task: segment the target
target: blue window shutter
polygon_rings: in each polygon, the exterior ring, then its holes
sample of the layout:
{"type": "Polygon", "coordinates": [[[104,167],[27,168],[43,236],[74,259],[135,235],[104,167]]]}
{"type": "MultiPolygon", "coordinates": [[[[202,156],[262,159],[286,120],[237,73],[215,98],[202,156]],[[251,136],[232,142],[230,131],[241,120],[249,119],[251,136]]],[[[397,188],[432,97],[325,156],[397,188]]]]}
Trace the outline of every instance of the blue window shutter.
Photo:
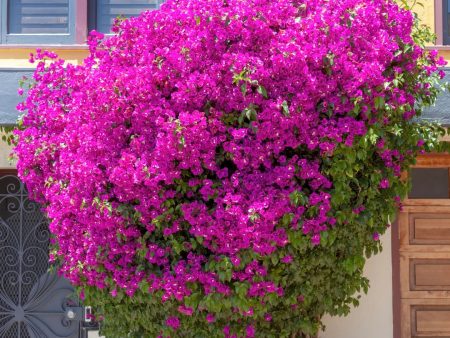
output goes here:
{"type": "Polygon", "coordinates": [[[2,42],[7,43],[30,44],[51,44],[74,43],[75,21],[75,0],[3,0],[2,13],[2,42]]]}
{"type": "Polygon", "coordinates": [[[95,13],[91,13],[91,19],[90,28],[105,33],[111,33],[111,26],[113,23],[115,18],[120,17],[127,17],[137,16],[142,12],[146,10],[154,10],[159,8],[164,1],[160,0],[95,0],[96,4],[95,8],[90,7],[92,12],[92,8],[95,13]]]}
{"type": "Polygon", "coordinates": [[[9,2],[8,15],[8,33],[19,34],[62,33],[69,33],[69,0],[48,0],[44,1],[30,0],[16,0],[9,2]]]}

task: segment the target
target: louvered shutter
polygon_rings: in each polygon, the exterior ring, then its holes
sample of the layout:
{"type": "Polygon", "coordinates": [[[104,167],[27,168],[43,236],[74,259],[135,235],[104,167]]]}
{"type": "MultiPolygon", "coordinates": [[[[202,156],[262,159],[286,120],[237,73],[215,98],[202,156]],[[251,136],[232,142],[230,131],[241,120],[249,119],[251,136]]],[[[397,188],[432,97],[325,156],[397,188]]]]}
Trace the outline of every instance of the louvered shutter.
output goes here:
{"type": "Polygon", "coordinates": [[[74,9],[76,0],[8,0],[6,8],[7,20],[2,20],[3,28],[2,32],[4,43],[69,43],[73,42],[75,22],[75,16],[74,9]]]}
{"type": "Polygon", "coordinates": [[[154,10],[159,8],[159,6],[165,1],[159,0],[96,0],[96,6],[94,15],[95,17],[90,28],[105,33],[109,33],[115,18],[120,17],[127,17],[138,16],[143,10],[154,10]]]}

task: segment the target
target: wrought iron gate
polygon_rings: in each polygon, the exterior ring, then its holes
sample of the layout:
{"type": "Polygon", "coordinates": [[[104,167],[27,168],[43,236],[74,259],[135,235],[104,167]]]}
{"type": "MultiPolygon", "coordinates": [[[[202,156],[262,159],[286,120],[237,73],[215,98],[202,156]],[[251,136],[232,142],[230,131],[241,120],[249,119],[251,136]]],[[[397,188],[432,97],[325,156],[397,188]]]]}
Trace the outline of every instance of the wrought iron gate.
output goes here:
{"type": "Polygon", "coordinates": [[[48,224],[40,209],[39,205],[29,200],[24,186],[16,175],[0,175],[0,338],[79,338],[87,334],[83,324],[83,310],[74,294],[74,289],[67,281],[48,271],[48,255],[49,235],[48,224]]]}

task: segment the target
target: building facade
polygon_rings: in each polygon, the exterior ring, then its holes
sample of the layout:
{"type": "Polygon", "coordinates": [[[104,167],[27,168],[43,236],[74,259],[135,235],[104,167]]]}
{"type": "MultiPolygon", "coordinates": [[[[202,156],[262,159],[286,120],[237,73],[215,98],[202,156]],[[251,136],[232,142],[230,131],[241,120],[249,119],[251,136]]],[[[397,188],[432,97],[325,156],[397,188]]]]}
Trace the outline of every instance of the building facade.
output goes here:
{"type": "MultiPolygon", "coordinates": [[[[369,293],[361,297],[361,305],[345,318],[325,318],[326,331],[320,334],[321,338],[364,338],[450,337],[450,157],[446,155],[428,155],[419,159],[417,167],[412,172],[413,190],[396,222],[382,239],[384,246],[383,252],[369,260],[366,267],[366,274],[371,281],[369,293]]],[[[0,337],[92,337],[92,325],[85,321],[84,311],[71,295],[71,286],[47,273],[45,248],[48,240],[44,219],[36,205],[28,201],[24,187],[16,177],[14,163],[8,160],[9,146],[3,142],[0,146],[0,337]]],[[[137,15],[144,10],[160,8],[162,0],[0,0],[0,125],[14,125],[18,116],[15,107],[19,100],[17,90],[19,79],[33,73],[33,65],[29,63],[29,56],[36,48],[50,49],[69,62],[76,64],[81,63],[87,54],[85,42],[88,32],[93,29],[109,34],[111,22],[119,15],[128,16],[137,15]]],[[[424,7],[416,6],[419,15],[438,35],[435,47],[450,62],[450,0],[422,0],[424,7]]],[[[450,94],[441,98],[435,107],[427,112],[423,118],[450,124],[450,94]]]]}

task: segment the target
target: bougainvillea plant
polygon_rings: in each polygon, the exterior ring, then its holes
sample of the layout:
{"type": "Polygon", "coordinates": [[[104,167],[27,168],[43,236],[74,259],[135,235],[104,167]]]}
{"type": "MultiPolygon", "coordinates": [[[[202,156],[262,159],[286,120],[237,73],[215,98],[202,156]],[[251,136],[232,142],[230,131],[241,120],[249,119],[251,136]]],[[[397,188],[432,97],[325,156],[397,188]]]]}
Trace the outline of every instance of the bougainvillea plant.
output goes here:
{"type": "Polygon", "coordinates": [[[424,43],[433,38],[409,9],[390,0],[170,0],[159,9],[116,23],[114,36],[106,38],[93,31],[88,41],[90,53],[82,65],[67,64],[51,52],[39,51],[30,59],[38,64],[25,100],[18,108],[25,112],[16,135],[17,168],[32,197],[44,205],[53,235],[51,256],[62,274],[78,287],[85,302],[94,305],[104,333],[109,337],[284,337],[315,334],[320,328],[323,314],[344,315],[358,302],[358,292],[367,291],[369,281],[362,275],[366,258],[380,250],[379,236],[386,231],[409,187],[401,178],[401,173],[409,168],[418,153],[437,149],[438,138],[445,130],[433,124],[416,123],[424,107],[433,103],[441,87],[437,86],[444,73],[437,68],[445,63],[432,51],[424,50],[424,43]]]}

